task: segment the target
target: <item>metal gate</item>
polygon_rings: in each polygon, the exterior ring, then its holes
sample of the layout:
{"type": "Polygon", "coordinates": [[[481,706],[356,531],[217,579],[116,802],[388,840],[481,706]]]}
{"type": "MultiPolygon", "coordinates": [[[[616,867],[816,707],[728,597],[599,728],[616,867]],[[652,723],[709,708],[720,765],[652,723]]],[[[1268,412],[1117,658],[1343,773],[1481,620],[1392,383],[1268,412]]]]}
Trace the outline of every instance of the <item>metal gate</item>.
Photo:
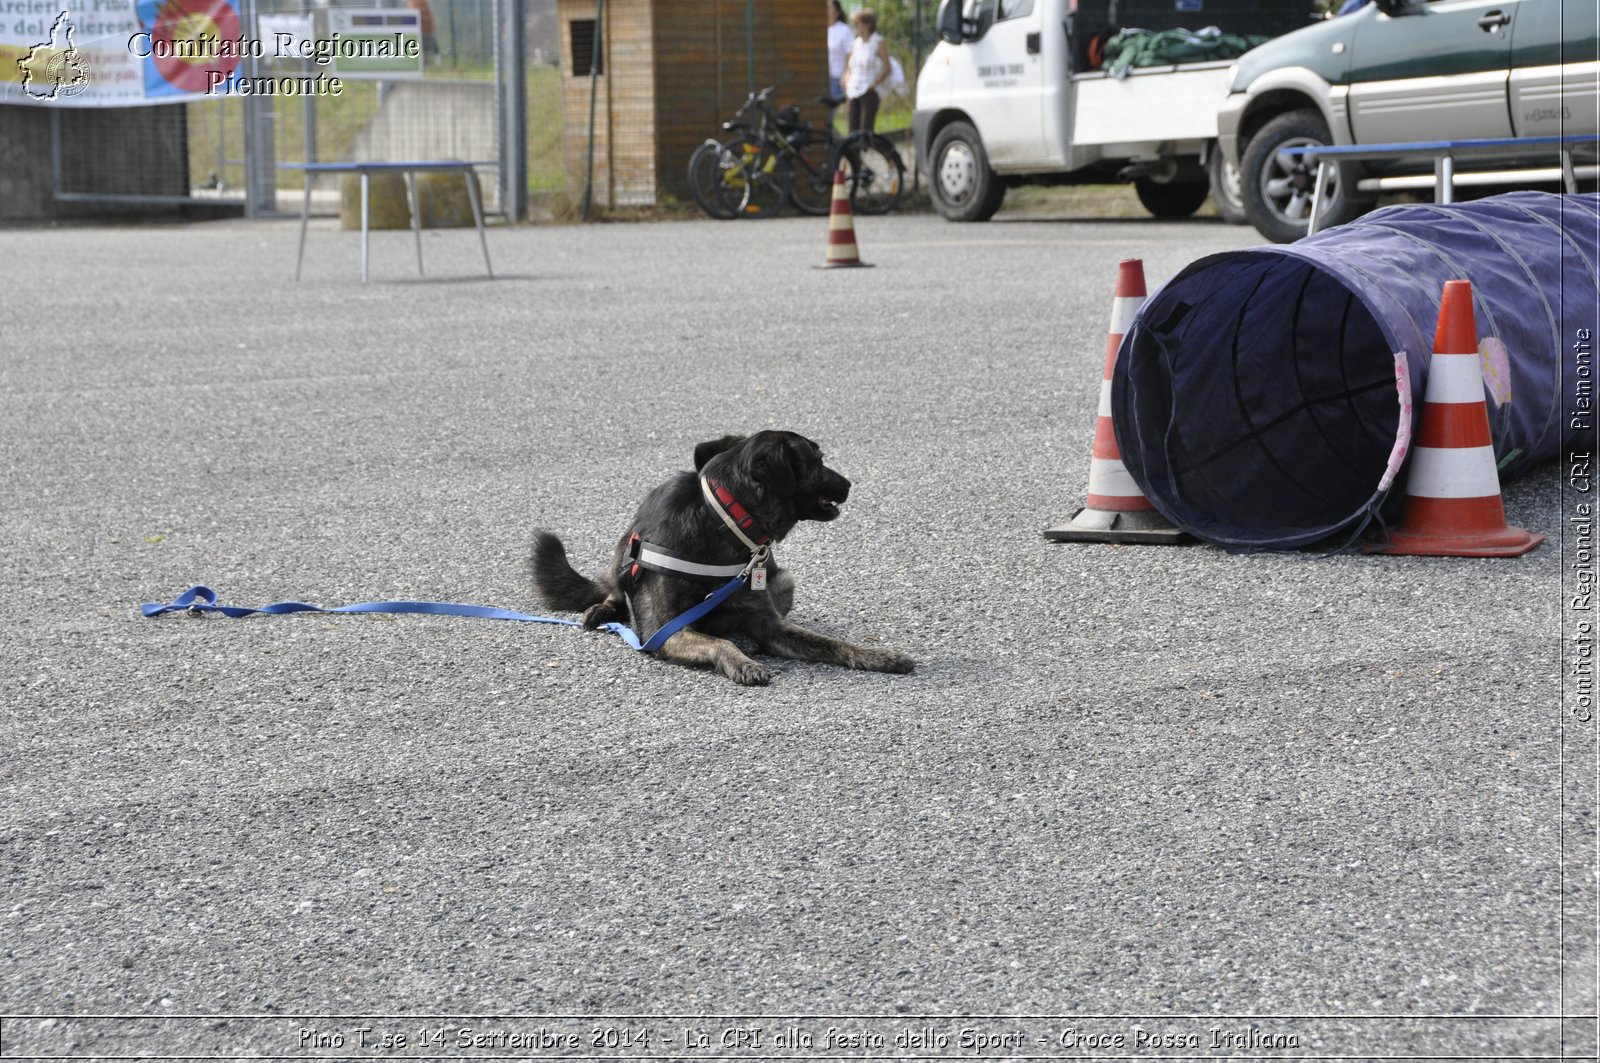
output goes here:
{"type": "MultiPolygon", "coordinates": [[[[153,106],[48,109],[50,197],[59,202],[134,206],[205,204],[242,206],[252,217],[300,211],[304,174],[284,164],[312,162],[465,160],[480,164],[488,210],[517,218],[525,214],[528,173],[524,65],[523,0],[236,0],[243,34],[264,45],[242,60],[240,77],[282,86],[338,71],[338,93],[325,81],[313,92],[230,93],[153,106]],[[273,30],[286,25],[309,28],[312,40],[327,41],[336,20],[385,11],[412,12],[421,15],[423,46],[419,68],[401,76],[338,69],[316,59],[273,55],[273,30]]],[[[313,188],[313,202],[319,210],[337,206],[337,188],[313,188]]]]}

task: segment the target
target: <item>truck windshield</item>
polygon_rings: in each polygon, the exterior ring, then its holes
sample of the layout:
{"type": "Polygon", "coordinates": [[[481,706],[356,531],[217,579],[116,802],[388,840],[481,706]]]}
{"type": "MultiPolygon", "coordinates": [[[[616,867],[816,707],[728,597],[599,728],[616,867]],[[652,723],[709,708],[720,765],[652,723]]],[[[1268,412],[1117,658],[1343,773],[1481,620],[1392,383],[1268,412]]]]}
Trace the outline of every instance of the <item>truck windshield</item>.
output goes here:
{"type": "Polygon", "coordinates": [[[1023,17],[1033,13],[1035,0],[967,0],[962,15],[966,24],[966,40],[970,42],[981,39],[996,22],[1023,17]]]}

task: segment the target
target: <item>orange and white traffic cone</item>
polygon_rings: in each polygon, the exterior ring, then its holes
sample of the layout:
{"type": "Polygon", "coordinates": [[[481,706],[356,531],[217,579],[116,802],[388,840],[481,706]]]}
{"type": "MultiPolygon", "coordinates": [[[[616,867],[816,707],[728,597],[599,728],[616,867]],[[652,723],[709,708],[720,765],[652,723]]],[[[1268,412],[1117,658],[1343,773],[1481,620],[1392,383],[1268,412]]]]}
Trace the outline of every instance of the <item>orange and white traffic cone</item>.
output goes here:
{"type": "Polygon", "coordinates": [[[1066,525],[1044,531],[1045,537],[1057,541],[1133,543],[1177,543],[1188,537],[1156,511],[1123,465],[1114,432],[1111,407],[1112,378],[1120,343],[1148,295],[1141,259],[1128,259],[1119,263],[1100,393],[1098,417],[1091,455],[1089,485],[1084,507],[1080,508],[1066,525]]]}
{"type": "Polygon", "coordinates": [[[1487,411],[1470,281],[1453,279],[1445,284],[1418,432],[1411,461],[1401,525],[1386,542],[1369,545],[1368,552],[1404,555],[1481,557],[1520,556],[1536,548],[1546,537],[1506,524],[1487,411]]]}
{"type": "Polygon", "coordinates": [[[853,211],[843,167],[835,169],[832,197],[830,205],[828,235],[824,263],[818,268],[870,267],[860,259],[853,223],[853,211]]]}

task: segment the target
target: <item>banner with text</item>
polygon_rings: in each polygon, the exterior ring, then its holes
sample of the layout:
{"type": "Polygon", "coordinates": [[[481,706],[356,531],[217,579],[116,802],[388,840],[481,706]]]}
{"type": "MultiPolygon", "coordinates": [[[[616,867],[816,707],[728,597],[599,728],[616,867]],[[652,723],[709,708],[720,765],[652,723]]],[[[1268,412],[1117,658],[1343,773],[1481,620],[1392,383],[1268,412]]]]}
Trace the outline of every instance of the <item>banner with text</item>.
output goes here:
{"type": "Polygon", "coordinates": [[[263,16],[256,27],[247,27],[236,0],[0,0],[0,103],[71,107],[117,107],[180,102],[213,95],[339,95],[343,77],[389,79],[421,76],[423,41],[419,16],[414,11],[333,10],[327,37],[316,34],[312,16],[263,16]]]}

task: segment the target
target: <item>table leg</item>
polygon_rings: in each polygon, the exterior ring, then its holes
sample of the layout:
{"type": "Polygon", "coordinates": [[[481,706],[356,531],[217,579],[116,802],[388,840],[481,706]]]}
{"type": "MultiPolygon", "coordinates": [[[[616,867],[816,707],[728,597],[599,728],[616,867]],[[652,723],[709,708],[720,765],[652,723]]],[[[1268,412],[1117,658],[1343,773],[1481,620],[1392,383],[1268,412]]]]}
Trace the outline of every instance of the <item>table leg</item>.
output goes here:
{"type": "Polygon", "coordinates": [[[1328,168],[1330,164],[1325,160],[1318,159],[1308,222],[1308,228],[1307,235],[1315,234],[1318,230],[1318,222],[1326,189],[1328,168]]]}
{"type": "Polygon", "coordinates": [[[306,238],[313,176],[310,171],[303,172],[304,188],[301,224],[295,276],[296,281],[300,281],[306,238]]]}
{"type": "Polygon", "coordinates": [[[1453,191],[1453,175],[1454,171],[1453,158],[1447,154],[1439,157],[1436,161],[1435,169],[1436,183],[1436,203],[1449,204],[1454,202],[1453,191]]]}
{"type": "Polygon", "coordinates": [[[470,202],[472,207],[488,275],[492,280],[493,274],[486,238],[481,200],[475,170],[469,166],[464,172],[467,183],[470,202]]]}
{"type": "Polygon", "coordinates": [[[1577,179],[1571,151],[1563,148],[1560,152],[1562,173],[1565,191],[1570,194],[1577,194],[1578,190],[1577,179]]]}
{"type": "Polygon", "coordinates": [[[361,281],[364,285],[368,282],[369,250],[369,174],[363,170],[360,175],[361,207],[361,281]]]}
{"type": "Polygon", "coordinates": [[[420,204],[418,200],[414,172],[407,171],[406,178],[408,189],[411,220],[416,246],[419,276],[426,276],[423,268],[422,245],[420,235],[420,204]]]}

